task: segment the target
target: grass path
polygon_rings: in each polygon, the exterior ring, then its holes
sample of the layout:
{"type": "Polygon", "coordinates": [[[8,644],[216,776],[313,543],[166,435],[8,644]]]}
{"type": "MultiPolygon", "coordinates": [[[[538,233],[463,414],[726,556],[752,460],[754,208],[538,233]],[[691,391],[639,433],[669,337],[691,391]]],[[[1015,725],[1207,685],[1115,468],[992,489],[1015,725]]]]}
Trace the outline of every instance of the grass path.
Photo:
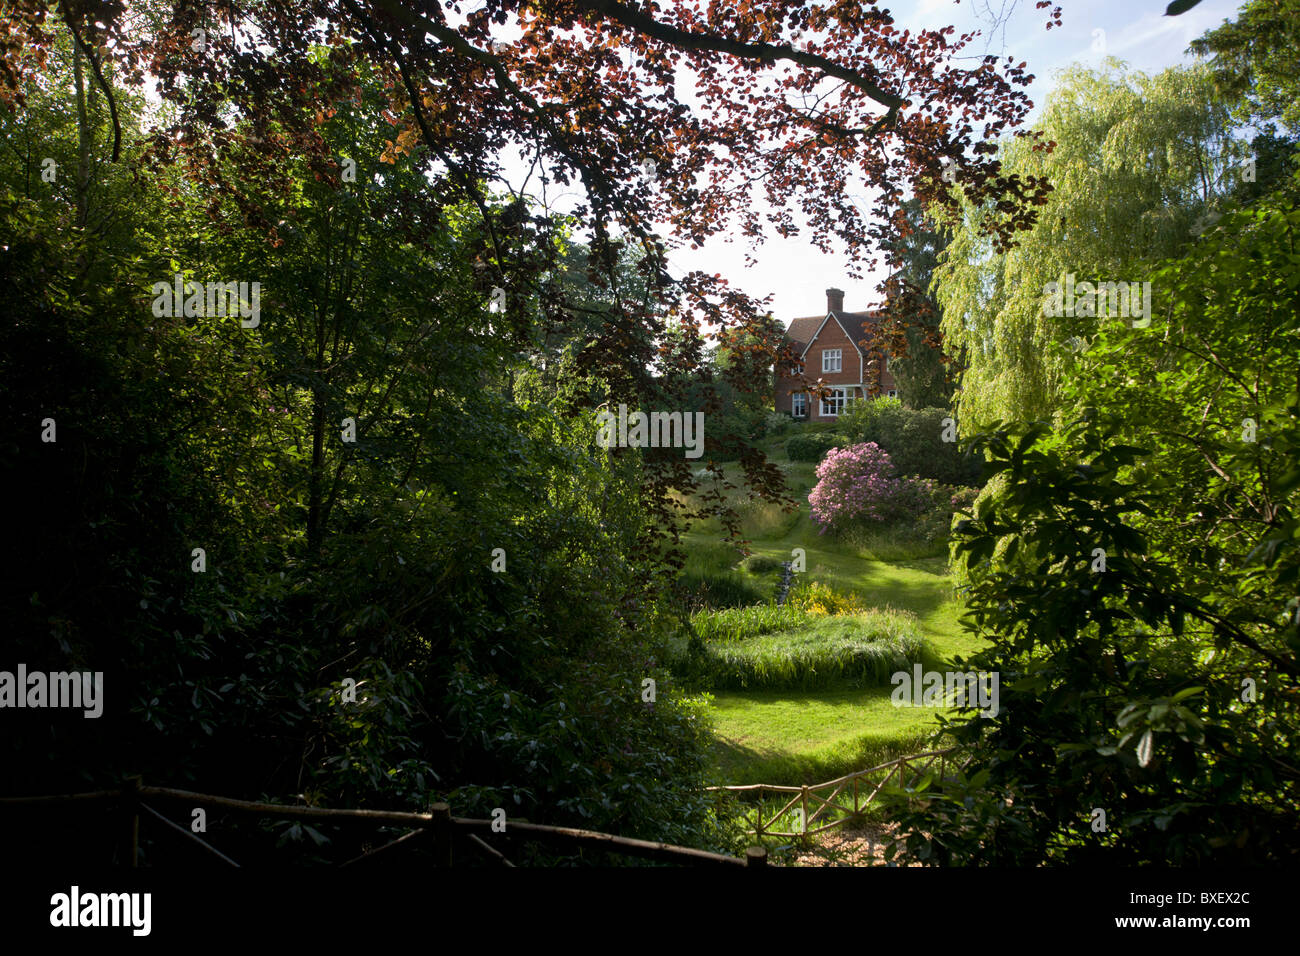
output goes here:
{"type": "Polygon", "coordinates": [[[890,700],[891,687],[858,690],[808,692],[786,691],[758,691],[714,694],[713,714],[717,739],[713,753],[717,782],[731,784],[768,783],[790,784],[823,782],[856,769],[864,769],[897,756],[919,750],[933,720],[934,711],[894,707],[890,700]]]}
{"type": "MultiPolygon", "coordinates": [[[[711,710],[716,738],[710,782],[722,784],[773,783],[792,785],[820,782],[919,749],[935,726],[936,709],[894,707],[889,686],[854,690],[715,692],[711,710]]],[[[961,605],[948,577],[946,555],[900,558],[888,540],[855,548],[819,535],[810,518],[806,495],[814,480],[811,464],[788,462],[773,454],[801,505],[797,515],[783,514],[775,507],[753,502],[743,525],[753,554],[788,562],[795,547],[805,548],[808,577],[842,592],[855,592],[867,606],[896,608],[915,614],[924,637],[943,660],[971,654],[980,647],[960,626],[961,605]]],[[[688,549],[716,547],[722,536],[718,528],[705,526],[683,536],[688,549]]],[[[775,593],[777,574],[749,575],[764,594],[775,593]]]]}

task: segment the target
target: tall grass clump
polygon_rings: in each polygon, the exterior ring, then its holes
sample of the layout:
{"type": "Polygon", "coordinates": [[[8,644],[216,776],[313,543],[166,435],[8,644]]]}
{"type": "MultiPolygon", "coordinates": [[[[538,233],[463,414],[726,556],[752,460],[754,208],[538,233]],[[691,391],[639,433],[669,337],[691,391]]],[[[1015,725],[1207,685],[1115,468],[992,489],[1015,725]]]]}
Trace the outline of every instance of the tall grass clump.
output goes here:
{"type": "Polygon", "coordinates": [[[702,576],[718,573],[724,573],[734,568],[744,555],[734,546],[723,542],[712,542],[705,544],[694,544],[687,551],[685,557],[684,571],[702,576]]]}
{"type": "Polygon", "coordinates": [[[807,619],[801,629],[776,631],[741,638],[704,640],[705,668],[713,690],[775,689],[788,690],[811,690],[837,686],[865,687],[886,685],[894,672],[910,669],[915,662],[929,663],[934,656],[919,631],[915,616],[902,611],[872,610],[859,614],[807,619]]]}
{"type": "Polygon", "coordinates": [[[740,520],[740,530],[747,539],[781,538],[791,531],[801,516],[798,510],[786,511],[777,503],[759,498],[748,498],[733,503],[740,520]]]}
{"type": "Polygon", "coordinates": [[[776,558],[767,555],[755,554],[746,559],[744,566],[750,573],[760,575],[781,570],[782,562],[776,558]]]}
{"type": "Polygon", "coordinates": [[[706,642],[732,642],[775,632],[796,630],[807,624],[811,616],[805,611],[788,604],[781,606],[770,603],[761,605],[701,612],[693,616],[691,623],[697,637],[706,642]]]}

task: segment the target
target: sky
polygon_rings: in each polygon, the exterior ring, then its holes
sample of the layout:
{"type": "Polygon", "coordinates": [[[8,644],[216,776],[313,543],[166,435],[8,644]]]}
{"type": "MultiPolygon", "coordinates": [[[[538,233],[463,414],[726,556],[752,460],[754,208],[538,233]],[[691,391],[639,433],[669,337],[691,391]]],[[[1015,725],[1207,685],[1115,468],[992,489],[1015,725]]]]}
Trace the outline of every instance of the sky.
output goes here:
{"type": "MultiPolygon", "coordinates": [[[[881,3],[894,14],[897,26],[910,29],[956,26],[959,33],[983,28],[986,36],[975,39],[967,52],[983,54],[987,36],[990,53],[1026,61],[1036,80],[1027,90],[1037,110],[1052,87],[1054,74],[1072,62],[1099,65],[1104,56],[1116,56],[1135,69],[1151,73],[1195,59],[1186,52],[1190,41],[1237,14],[1238,0],[1206,0],[1180,17],[1164,17],[1165,0],[1056,0],[1062,8],[1062,27],[1045,30],[1047,10],[1034,10],[1034,0],[1019,0],[1004,30],[991,37],[986,25],[995,11],[1005,8],[1001,0],[918,0],[914,2],[881,3]]],[[[698,250],[678,249],[670,253],[670,272],[676,277],[694,269],[720,274],[741,290],[758,298],[771,294],[774,315],[786,324],[794,317],[825,313],[827,287],[844,289],[846,310],[860,311],[879,301],[874,287],[880,276],[850,282],[841,257],[821,253],[807,238],[772,237],[753,254],[758,264],[746,269],[747,244],[714,239],[698,250]]]]}

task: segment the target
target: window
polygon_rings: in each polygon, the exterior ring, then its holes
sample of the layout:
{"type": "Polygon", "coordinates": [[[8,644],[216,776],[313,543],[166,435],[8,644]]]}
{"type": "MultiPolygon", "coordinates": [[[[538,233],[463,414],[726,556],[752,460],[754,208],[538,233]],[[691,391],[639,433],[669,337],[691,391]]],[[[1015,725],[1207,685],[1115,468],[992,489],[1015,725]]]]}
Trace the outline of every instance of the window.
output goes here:
{"type": "Polygon", "coordinates": [[[893,389],[887,390],[887,397],[892,398],[897,398],[898,394],[897,390],[893,389]]]}
{"type": "Polygon", "coordinates": [[[792,396],[792,416],[796,418],[803,418],[807,416],[807,396],[803,393],[797,393],[792,396]]]}
{"type": "Polygon", "coordinates": [[[824,349],[822,352],[822,373],[842,371],[842,349],[824,349]]]}
{"type": "Polygon", "coordinates": [[[820,415],[824,417],[835,417],[842,413],[850,400],[850,387],[837,387],[830,390],[831,394],[820,401],[820,415]]]}

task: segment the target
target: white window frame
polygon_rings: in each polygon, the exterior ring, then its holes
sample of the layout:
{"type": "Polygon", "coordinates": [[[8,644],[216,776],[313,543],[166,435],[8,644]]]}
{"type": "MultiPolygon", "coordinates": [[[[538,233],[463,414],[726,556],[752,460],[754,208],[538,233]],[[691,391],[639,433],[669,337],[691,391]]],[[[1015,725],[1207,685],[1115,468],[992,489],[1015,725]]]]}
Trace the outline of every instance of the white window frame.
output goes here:
{"type": "Polygon", "coordinates": [[[795,393],[792,397],[792,417],[797,418],[807,418],[807,395],[804,393],[795,393]]]}
{"type": "Polygon", "coordinates": [[[889,398],[898,398],[898,393],[896,389],[891,389],[887,391],[886,396],[889,398]]]}
{"type": "Polygon", "coordinates": [[[842,372],[842,349],[822,349],[822,373],[842,372]],[[833,359],[835,367],[829,367],[833,359]]]}
{"type": "Polygon", "coordinates": [[[852,401],[852,386],[831,387],[833,405],[828,405],[825,398],[820,399],[820,417],[837,417],[844,412],[852,401]]]}

